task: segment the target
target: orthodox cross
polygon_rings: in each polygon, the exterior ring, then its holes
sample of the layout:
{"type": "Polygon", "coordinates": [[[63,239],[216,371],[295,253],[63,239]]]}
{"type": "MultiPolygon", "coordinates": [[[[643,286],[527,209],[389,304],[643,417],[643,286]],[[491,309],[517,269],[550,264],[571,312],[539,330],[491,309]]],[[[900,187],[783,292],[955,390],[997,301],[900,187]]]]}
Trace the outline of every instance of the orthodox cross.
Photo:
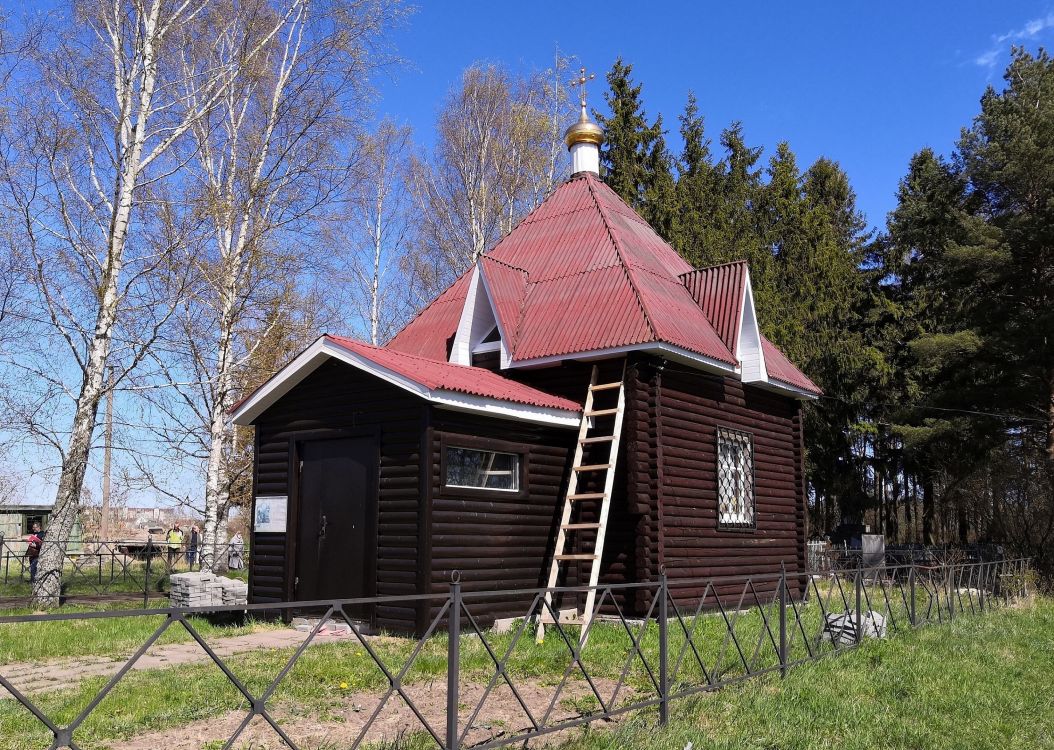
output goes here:
{"type": "Polygon", "coordinates": [[[586,84],[595,78],[595,73],[586,74],[586,68],[581,66],[578,76],[570,80],[568,85],[573,86],[577,85],[579,88],[579,96],[582,106],[586,107],[586,84]]]}

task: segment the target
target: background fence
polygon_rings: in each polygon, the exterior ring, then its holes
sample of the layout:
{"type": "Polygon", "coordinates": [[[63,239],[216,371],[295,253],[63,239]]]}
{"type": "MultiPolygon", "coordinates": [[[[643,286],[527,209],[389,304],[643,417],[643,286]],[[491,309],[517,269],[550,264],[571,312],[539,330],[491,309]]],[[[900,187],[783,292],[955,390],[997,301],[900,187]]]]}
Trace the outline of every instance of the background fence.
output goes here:
{"type": "MultiPolygon", "coordinates": [[[[161,539],[150,538],[141,540],[89,541],[78,539],[67,544],[63,567],[62,584],[64,597],[78,601],[105,600],[126,600],[149,606],[151,599],[166,596],[169,591],[169,576],[174,573],[201,570],[200,548],[192,550],[185,545],[170,545],[161,539]]],[[[27,544],[20,539],[5,540],[0,536],[0,606],[19,606],[29,599],[31,592],[31,561],[27,554],[27,544]]],[[[233,558],[241,562],[241,568],[230,571],[232,576],[247,578],[248,550],[245,544],[226,543],[217,547],[219,557],[227,562],[233,558]]]]}
{"type": "Polygon", "coordinates": [[[596,587],[595,617],[586,629],[559,622],[559,603],[588,591],[587,587],[469,592],[455,576],[446,593],[427,596],[387,597],[180,610],[171,608],[0,617],[0,625],[121,618],[158,618],[159,624],[74,718],[60,721],[18,689],[0,667],[0,683],[39,723],[51,748],[78,748],[77,738],[94,711],[122,709],[106,699],[139,660],[170,630],[185,630],[238,693],[246,715],[229,736],[214,736],[211,746],[232,748],[250,725],[273,732],[272,739],[296,750],[302,747],[273,714],[275,704],[318,677],[299,668],[321,633],[337,623],[348,630],[353,651],[329,650],[323,661],[329,675],[335,662],[350,675],[375,674],[379,688],[373,708],[356,714],[356,737],[341,747],[357,748],[377,738],[379,716],[395,703],[408,709],[414,727],[441,749],[501,747],[628,712],[654,708],[659,724],[667,722],[671,701],[767,673],[784,674],[797,665],[855,648],[866,638],[881,637],[1003,607],[1028,594],[1030,576],[1026,559],[933,566],[905,565],[810,574],[781,574],[675,580],[596,587]],[[314,613],[318,617],[299,645],[284,652],[275,671],[264,680],[240,676],[202,634],[195,616],[233,613],[314,613]],[[435,611],[426,632],[419,638],[372,637],[352,614],[377,605],[413,606],[426,599],[435,611]],[[480,613],[495,611],[495,602],[521,600],[531,600],[506,630],[483,628],[480,613]],[[518,720],[489,724],[490,701],[500,690],[515,708],[518,720]],[[645,617],[629,618],[618,603],[633,596],[648,602],[645,617]],[[542,614],[554,619],[543,644],[534,643],[535,621],[542,614]],[[545,669],[552,679],[538,679],[545,669]]]}

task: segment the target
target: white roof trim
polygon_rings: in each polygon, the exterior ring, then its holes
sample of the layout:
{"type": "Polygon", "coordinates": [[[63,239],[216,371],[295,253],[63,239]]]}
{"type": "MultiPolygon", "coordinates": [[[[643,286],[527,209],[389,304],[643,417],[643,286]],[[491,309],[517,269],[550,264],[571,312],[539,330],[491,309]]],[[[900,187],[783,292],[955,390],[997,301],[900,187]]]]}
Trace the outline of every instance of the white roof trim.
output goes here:
{"type": "Polygon", "coordinates": [[[648,352],[660,354],[671,360],[681,362],[699,369],[725,375],[735,375],[739,373],[739,368],[731,364],[663,342],[647,342],[647,343],[628,345],[595,350],[514,361],[510,364],[511,368],[526,368],[543,366],[569,360],[586,361],[611,358],[632,352],[648,352]]]}
{"type": "Polygon", "coordinates": [[[806,390],[792,384],[774,378],[770,378],[766,381],[749,383],[767,390],[805,400],[817,400],[819,395],[811,391],[806,390]]]}
{"type": "Polygon", "coordinates": [[[740,311],[739,332],[736,355],[741,364],[741,380],[745,383],[768,383],[768,376],[759,326],[757,319],[749,271],[747,268],[744,276],[743,303],[740,311]]]}
{"type": "Polygon", "coordinates": [[[471,365],[473,342],[473,329],[481,326],[481,322],[477,320],[478,293],[480,270],[477,264],[472,270],[468,288],[449,356],[449,361],[456,364],[471,365]]]}
{"type": "MultiPolygon", "coordinates": [[[[507,343],[509,339],[506,335],[502,322],[493,304],[493,296],[490,290],[486,275],[481,261],[477,261],[477,274],[481,278],[483,287],[490,310],[492,316],[499,333],[501,357],[501,369],[509,368],[512,360],[511,353],[508,348],[507,343]]],[[[482,335],[485,336],[488,331],[482,335]]]]}
{"type": "Polygon", "coordinates": [[[508,338],[494,307],[481,262],[479,260],[474,268],[451,350],[449,361],[456,364],[471,365],[473,354],[493,328],[497,327],[500,339],[501,367],[508,367],[512,356],[507,347],[508,338]]]}
{"type": "Polygon", "coordinates": [[[241,404],[231,415],[231,420],[237,425],[248,425],[328,359],[337,359],[416,395],[442,408],[485,414],[491,416],[563,427],[579,427],[581,413],[577,411],[535,406],[457,392],[444,389],[429,389],[419,383],[386,368],[323,337],[315,342],[241,404]]]}

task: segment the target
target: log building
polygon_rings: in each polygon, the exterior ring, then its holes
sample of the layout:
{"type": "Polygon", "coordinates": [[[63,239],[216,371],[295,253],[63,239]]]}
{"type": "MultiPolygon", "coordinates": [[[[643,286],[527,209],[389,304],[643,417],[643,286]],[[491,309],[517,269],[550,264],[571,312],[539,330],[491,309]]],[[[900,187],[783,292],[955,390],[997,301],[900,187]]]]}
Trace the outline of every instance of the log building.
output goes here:
{"type": "MultiPolygon", "coordinates": [[[[761,334],[745,262],[694,270],[598,177],[599,128],[588,120],[583,104],[582,119],[566,133],[574,174],[382,348],[326,334],[232,410],[235,423],[255,426],[254,507],[250,567],[250,600],[254,603],[445,592],[452,571],[459,570],[466,589],[532,588],[559,583],[654,581],[664,565],[672,582],[705,576],[805,570],[805,495],[801,401],[819,396],[819,389],[761,334]]],[[[422,604],[373,607],[359,614],[380,628],[419,632],[426,627],[432,608],[422,604]]],[[[483,619],[521,615],[528,599],[493,602],[483,619]]],[[[623,605],[638,614],[647,604],[638,596],[623,605]]],[[[677,588],[684,598],[702,593],[677,588]]]]}

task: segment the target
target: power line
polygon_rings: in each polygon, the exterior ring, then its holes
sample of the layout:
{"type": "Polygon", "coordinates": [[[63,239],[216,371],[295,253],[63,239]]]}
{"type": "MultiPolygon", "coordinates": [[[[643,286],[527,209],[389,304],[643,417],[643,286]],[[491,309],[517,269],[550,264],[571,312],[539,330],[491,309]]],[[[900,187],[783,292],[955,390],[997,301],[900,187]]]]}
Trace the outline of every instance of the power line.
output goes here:
{"type": "MultiPolygon", "coordinates": [[[[873,407],[878,406],[893,408],[926,410],[986,417],[1017,421],[1026,421],[1044,425],[1048,422],[1043,419],[997,412],[989,412],[977,410],[930,406],[914,404],[897,404],[882,402],[865,402],[865,406],[873,407]]],[[[837,397],[824,394],[819,398],[838,402],[850,406],[855,406],[853,402],[837,397]]]]}

